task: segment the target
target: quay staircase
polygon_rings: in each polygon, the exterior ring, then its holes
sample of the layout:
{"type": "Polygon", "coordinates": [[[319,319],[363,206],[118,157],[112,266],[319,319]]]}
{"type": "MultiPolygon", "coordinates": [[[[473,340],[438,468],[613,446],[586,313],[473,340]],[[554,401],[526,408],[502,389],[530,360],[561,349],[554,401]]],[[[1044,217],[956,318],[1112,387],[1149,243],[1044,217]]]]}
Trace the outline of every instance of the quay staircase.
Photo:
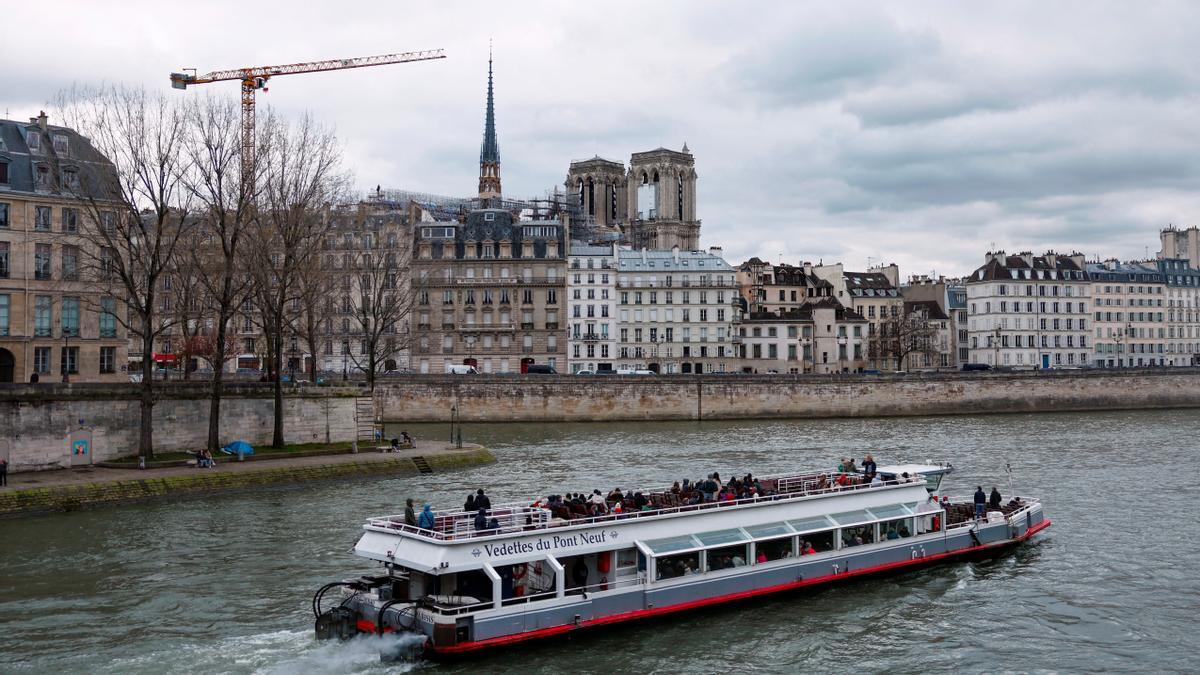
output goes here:
{"type": "Polygon", "coordinates": [[[374,400],[372,395],[355,397],[355,438],[360,444],[365,443],[372,446],[376,444],[377,440],[382,438],[382,425],[376,422],[374,408],[374,400]]]}

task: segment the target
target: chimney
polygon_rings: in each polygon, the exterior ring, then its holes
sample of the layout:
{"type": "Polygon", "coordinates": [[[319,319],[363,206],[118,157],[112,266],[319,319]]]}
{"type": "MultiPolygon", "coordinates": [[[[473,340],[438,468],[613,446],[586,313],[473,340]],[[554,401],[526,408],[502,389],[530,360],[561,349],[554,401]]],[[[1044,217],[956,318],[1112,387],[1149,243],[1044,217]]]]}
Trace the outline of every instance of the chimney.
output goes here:
{"type": "Polygon", "coordinates": [[[48,131],[48,119],[46,113],[43,111],[39,111],[39,117],[30,120],[37,123],[43,132],[48,131]]]}
{"type": "Polygon", "coordinates": [[[709,248],[709,254],[715,257],[719,258],[723,257],[723,248],[715,246],[709,248]]]}
{"type": "Polygon", "coordinates": [[[644,265],[647,261],[647,257],[646,255],[647,251],[647,248],[642,246],[641,251],[641,258],[644,265]]]}
{"type": "Polygon", "coordinates": [[[679,263],[679,257],[680,247],[677,245],[675,245],[671,248],[673,261],[677,264],[679,263]]]}
{"type": "Polygon", "coordinates": [[[1048,264],[1051,269],[1056,269],[1057,265],[1057,256],[1054,252],[1048,251],[1044,256],[1048,264]]]}
{"type": "Polygon", "coordinates": [[[812,263],[808,261],[803,261],[802,266],[806,275],[811,276],[813,267],[812,263]]]}

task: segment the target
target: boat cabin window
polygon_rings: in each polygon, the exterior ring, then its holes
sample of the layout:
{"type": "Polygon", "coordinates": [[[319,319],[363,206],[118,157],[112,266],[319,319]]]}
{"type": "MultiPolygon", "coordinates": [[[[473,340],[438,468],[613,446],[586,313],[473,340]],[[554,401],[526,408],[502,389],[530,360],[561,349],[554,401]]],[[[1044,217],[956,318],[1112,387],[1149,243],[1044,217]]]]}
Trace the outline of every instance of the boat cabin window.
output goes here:
{"type": "Polygon", "coordinates": [[[637,566],[638,558],[638,551],[634,548],[625,548],[617,551],[617,568],[619,572],[631,570],[637,566]]]}
{"type": "Polygon", "coordinates": [[[656,580],[664,580],[680,577],[691,574],[698,574],[700,569],[700,554],[698,550],[689,553],[657,557],[655,561],[656,565],[656,580]]]}
{"type": "Polygon", "coordinates": [[[645,541],[645,546],[654,554],[659,554],[695,548],[699,548],[701,544],[691,535],[683,535],[674,537],[645,541]]]}
{"type": "Polygon", "coordinates": [[[833,528],[836,524],[825,516],[822,516],[814,518],[788,521],[788,523],[798,534],[804,534],[808,532],[824,530],[833,528]]]}
{"type": "Polygon", "coordinates": [[[935,492],[939,489],[941,481],[944,477],[945,473],[932,473],[928,474],[923,474],[926,482],[926,489],[931,492],[935,492]]]}
{"type": "Polygon", "coordinates": [[[761,541],[756,544],[756,557],[758,563],[770,562],[794,556],[793,545],[793,539],[791,536],[771,540],[761,541]]]}
{"type": "Polygon", "coordinates": [[[498,565],[494,568],[501,578],[502,599],[506,600],[518,598],[548,599],[556,596],[556,588],[554,570],[543,560],[507,565],[498,565]]]}
{"type": "Polygon", "coordinates": [[[746,541],[751,538],[746,532],[739,528],[730,529],[701,533],[695,536],[704,546],[711,546],[746,541]]]}
{"type": "Polygon", "coordinates": [[[874,516],[865,510],[859,510],[834,514],[831,516],[835,522],[841,525],[853,525],[867,523],[875,520],[874,516]]]}
{"type": "Polygon", "coordinates": [[[769,537],[788,535],[792,533],[792,529],[785,523],[780,522],[762,525],[750,526],[743,528],[749,535],[756,539],[768,538],[769,537]]]}
{"type": "Polygon", "coordinates": [[[491,601],[493,597],[493,588],[491,580],[482,569],[462,571],[451,575],[446,575],[447,581],[451,581],[451,589],[449,594],[453,596],[467,596],[475,598],[481,601],[491,601]]]}
{"type": "Polygon", "coordinates": [[[747,544],[721,547],[709,549],[706,556],[707,562],[707,571],[713,571],[745,566],[749,557],[749,548],[747,544]]]}
{"type": "Polygon", "coordinates": [[[875,543],[875,527],[873,524],[854,527],[842,528],[842,544],[843,548],[857,546],[867,544],[875,543]]]}
{"type": "Polygon", "coordinates": [[[879,525],[881,539],[892,540],[911,537],[915,528],[912,517],[882,522],[879,525]]]}
{"type": "Polygon", "coordinates": [[[831,529],[826,531],[818,532],[811,532],[800,537],[799,543],[801,555],[806,555],[807,547],[810,543],[814,553],[820,553],[832,550],[834,549],[834,537],[835,531],[831,529]]]}

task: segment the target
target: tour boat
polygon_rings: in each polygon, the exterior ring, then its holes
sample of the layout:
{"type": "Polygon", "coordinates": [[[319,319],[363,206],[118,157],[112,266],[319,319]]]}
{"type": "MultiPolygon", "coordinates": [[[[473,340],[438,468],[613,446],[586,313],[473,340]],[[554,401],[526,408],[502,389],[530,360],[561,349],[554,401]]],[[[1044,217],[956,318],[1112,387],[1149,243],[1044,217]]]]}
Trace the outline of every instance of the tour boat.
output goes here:
{"type": "Polygon", "coordinates": [[[1050,525],[1038,498],[1015,497],[977,517],[972,497],[939,496],[939,487],[950,465],[908,464],[878,468],[879,480],[867,483],[860,474],[823,471],[756,478],[763,496],[686,505],[671,488],[644,491],[648,507],[595,517],[555,518],[542,502],[498,504],[489,510],[489,529],[475,529],[475,512],[440,512],[432,529],[407,525],[403,515],[369,518],[353,552],[383,565],[382,574],[327,584],[312,598],[318,638],[346,638],[361,634],[407,633],[416,650],[435,656],[454,655],[758,596],[998,552],[1025,541],[1050,525]]]}

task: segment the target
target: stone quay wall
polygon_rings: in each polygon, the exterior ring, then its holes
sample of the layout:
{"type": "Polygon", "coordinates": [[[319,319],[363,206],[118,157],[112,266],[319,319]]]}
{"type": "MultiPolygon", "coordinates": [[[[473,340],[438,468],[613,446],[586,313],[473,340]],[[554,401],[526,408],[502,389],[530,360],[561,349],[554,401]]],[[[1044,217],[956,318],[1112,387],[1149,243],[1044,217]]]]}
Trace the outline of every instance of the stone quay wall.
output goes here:
{"type": "Polygon", "coordinates": [[[376,413],[386,422],[447,422],[453,406],[464,422],[532,422],[644,420],[698,420],[939,415],[1200,407],[1200,368],[1150,370],[1095,370],[1000,373],[940,373],[881,376],[843,375],[564,376],[424,376],[388,381],[375,389],[376,413]]]}
{"type": "MultiPolygon", "coordinates": [[[[8,459],[10,472],[62,468],[91,464],[137,453],[140,415],[137,384],[41,384],[0,387],[0,456],[8,459]],[[77,445],[85,440],[86,453],[77,445]]],[[[288,443],[321,442],[349,442],[355,438],[355,397],[366,390],[354,387],[342,388],[308,387],[284,391],[284,436],[288,443]]],[[[209,406],[208,389],[204,384],[170,383],[161,386],[154,410],[154,440],[156,452],[195,450],[206,446],[209,406]]],[[[224,442],[243,439],[255,446],[271,442],[274,408],[270,386],[257,384],[230,384],[222,401],[221,417],[224,442]]]]}
{"type": "MultiPolygon", "coordinates": [[[[0,491],[0,517],[81,510],[126,504],[195,497],[320,481],[420,475],[420,471],[411,458],[397,458],[378,461],[339,462],[299,466],[281,466],[242,472],[200,471],[187,475],[159,476],[148,470],[147,478],[0,491]]],[[[432,452],[425,455],[427,465],[436,472],[463,468],[495,461],[495,457],[484,447],[454,452],[432,452]]]]}

